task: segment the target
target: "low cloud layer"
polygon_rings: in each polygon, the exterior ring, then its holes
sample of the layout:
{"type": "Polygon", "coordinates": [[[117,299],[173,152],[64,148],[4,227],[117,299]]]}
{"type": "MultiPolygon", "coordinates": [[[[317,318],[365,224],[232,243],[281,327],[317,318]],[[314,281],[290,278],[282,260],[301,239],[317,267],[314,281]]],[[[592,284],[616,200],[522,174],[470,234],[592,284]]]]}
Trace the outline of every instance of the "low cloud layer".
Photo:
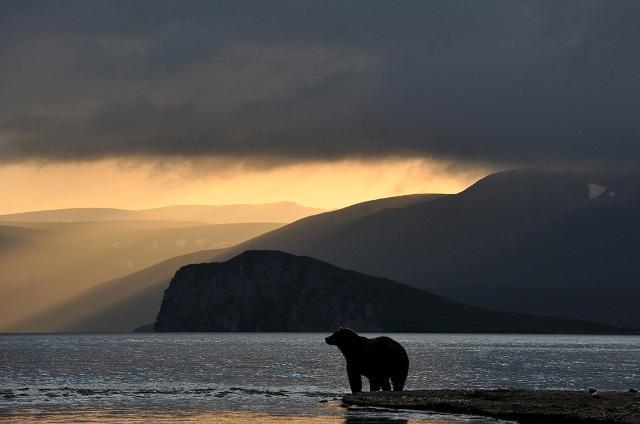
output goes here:
{"type": "Polygon", "coordinates": [[[349,158],[420,156],[466,162],[527,165],[552,164],[596,164],[633,167],[640,165],[640,26],[640,3],[632,1],[402,1],[250,1],[133,1],[16,1],[4,3],[0,23],[0,162],[93,160],[116,157],[229,157],[244,160],[297,162],[349,158]]]}

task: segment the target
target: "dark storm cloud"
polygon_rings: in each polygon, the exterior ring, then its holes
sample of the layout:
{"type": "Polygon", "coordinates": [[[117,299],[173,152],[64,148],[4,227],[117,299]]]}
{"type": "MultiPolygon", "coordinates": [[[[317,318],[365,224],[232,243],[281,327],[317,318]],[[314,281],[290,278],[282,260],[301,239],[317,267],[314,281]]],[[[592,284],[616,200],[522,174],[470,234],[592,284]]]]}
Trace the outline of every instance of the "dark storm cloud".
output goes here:
{"type": "Polygon", "coordinates": [[[351,1],[297,2],[155,1],[3,2],[0,24],[0,161],[43,160],[89,160],[107,157],[148,156],[226,156],[296,161],[318,159],[420,155],[467,161],[527,164],[552,163],[596,163],[636,166],[640,157],[639,119],[640,102],[640,3],[633,1],[567,1],[563,2],[473,1],[351,1]]]}

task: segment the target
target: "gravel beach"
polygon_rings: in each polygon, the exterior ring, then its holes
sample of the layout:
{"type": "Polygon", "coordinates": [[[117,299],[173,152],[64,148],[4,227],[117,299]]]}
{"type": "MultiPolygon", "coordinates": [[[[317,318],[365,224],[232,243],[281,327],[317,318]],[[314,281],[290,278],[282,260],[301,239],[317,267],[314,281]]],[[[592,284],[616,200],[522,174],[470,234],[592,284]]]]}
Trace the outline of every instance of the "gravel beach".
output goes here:
{"type": "Polygon", "coordinates": [[[366,392],[344,396],[343,403],[349,406],[359,406],[427,410],[439,412],[468,414],[514,420],[527,424],[558,423],[578,423],[582,424],[593,423],[611,423],[634,424],[640,423],[640,393],[632,390],[626,392],[612,391],[602,392],[594,391],[500,389],[496,390],[424,390],[397,392],[366,392]]]}

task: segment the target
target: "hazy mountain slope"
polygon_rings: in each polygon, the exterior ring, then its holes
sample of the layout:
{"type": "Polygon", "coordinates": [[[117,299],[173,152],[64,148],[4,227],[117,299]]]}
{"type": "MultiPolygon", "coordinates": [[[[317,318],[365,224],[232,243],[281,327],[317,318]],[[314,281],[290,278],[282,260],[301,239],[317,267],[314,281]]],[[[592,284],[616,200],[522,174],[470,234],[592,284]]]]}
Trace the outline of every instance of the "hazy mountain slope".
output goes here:
{"type": "Polygon", "coordinates": [[[496,307],[507,302],[515,308],[541,314],[575,317],[588,317],[592,320],[611,323],[622,326],[640,326],[640,315],[637,308],[640,296],[638,261],[640,254],[640,199],[629,198],[614,202],[597,204],[569,212],[561,218],[522,242],[504,255],[501,261],[495,261],[486,267],[485,272],[473,278],[467,277],[464,281],[475,283],[454,285],[441,289],[443,293],[468,301],[479,302],[490,307],[496,307]]]}
{"type": "Polygon", "coordinates": [[[44,230],[33,228],[23,225],[18,225],[0,224],[0,236],[7,239],[26,240],[41,236],[44,230]]]}
{"type": "Polygon", "coordinates": [[[267,248],[280,245],[287,246],[288,250],[304,249],[311,241],[324,234],[333,233],[344,226],[350,225],[359,219],[384,210],[394,210],[443,198],[449,195],[441,194],[415,194],[374,200],[360,203],[341,209],[308,217],[292,223],[278,230],[257,237],[235,247],[226,252],[222,253],[223,257],[229,258],[245,250],[253,248],[267,248]]]}
{"type": "MultiPolygon", "coordinates": [[[[100,329],[106,331],[126,331],[154,321],[159,308],[162,293],[176,270],[182,266],[199,262],[208,262],[231,254],[230,250],[224,249],[179,256],[173,261],[167,261],[137,273],[112,281],[105,282],[102,286],[104,291],[97,297],[90,293],[80,295],[73,305],[57,307],[10,327],[12,331],[19,329],[23,331],[44,331],[43,329],[61,329],[79,331],[89,331],[95,328],[88,323],[113,323],[113,326],[98,324],[100,329]],[[136,293],[135,299],[127,299],[127,295],[122,295],[120,287],[123,282],[129,287],[136,293]],[[86,309],[78,305],[98,305],[101,300],[107,305],[114,305],[104,309],[94,307],[86,309]],[[148,289],[155,300],[151,301],[138,293],[148,289]],[[64,317],[64,322],[51,319],[58,316],[64,317]],[[120,326],[114,324],[122,320],[126,321],[120,326]],[[137,317],[143,317],[139,321],[137,317]]],[[[297,239],[304,240],[305,235],[326,231],[333,226],[350,221],[385,208],[399,207],[442,197],[442,195],[412,195],[376,200],[355,205],[339,210],[312,216],[291,224],[292,232],[284,235],[289,242],[297,239]]],[[[271,233],[277,235],[277,230],[271,233]]]]}
{"type": "Polygon", "coordinates": [[[108,208],[68,208],[70,209],[46,210],[0,215],[0,221],[11,222],[71,222],[94,221],[128,219],[127,217],[132,211],[122,209],[108,208]]]}
{"type": "Polygon", "coordinates": [[[213,205],[178,205],[159,208],[139,210],[130,210],[106,208],[78,208],[38,211],[0,215],[0,222],[71,222],[94,221],[137,220],[190,221],[192,222],[215,223],[278,222],[285,223],[294,221],[310,215],[325,212],[323,209],[306,207],[292,202],[278,202],[265,204],[213,205]]]}
{"type": "Polygon", "coordinates": [[[5,225],[0,225],[0,271],[0,328],[6,328],[10,323],[80,294],[101,282],[129,274],[178,255],[207,249],[227,247],[283,225],[268,223],[205,225],[183,222],[147,221],[102,221],[98,222],[76,222],[64,223],[24,222],[18,224],[27,228],[5,225]]]}
{"type": "Polygon", "coordinates": [[[182,205],[137,211],[134,215],[134,219],[174,219],[215,223],[274,222],[289,223],[308,216],[324,212],[325,209],[307,207],[291,202],[279,202],[275,203],[250,205],[228,205],[218,206],[196,205],[182,205]]]}
{"type": "Polygon", "coordinates": [[[33,238],[36,238],[43,233],[35,229],[0,224],[0,253],[11,248],[28,245],[33,238]]]}
{"type": "Polygon", "coordinates": [[[520,314],[497,312],[453,302],[407,285],[339,268],[313,258],[298,256],[276,251],[247,251],[226,262],[189,265],[177,271],[165,293],[155,327],[157,331],[330,331],[341,325],[348,325],[360,331],[377,332],[583,332],[610,332],[613,328],[587,322],[535,317],[520,314]]]}
{"type": "Polygon", "coordinates": [[[56,331],[130,331],[134,328],[154,321],[160,306],[162,295],[175,271],[186,264],[207,261],[215,251],[204,251],[183,255],[166,260],[143,270],[99,285],[72,299],[12,325],[9,331],[37,331],[41,332],[56,331]]]}

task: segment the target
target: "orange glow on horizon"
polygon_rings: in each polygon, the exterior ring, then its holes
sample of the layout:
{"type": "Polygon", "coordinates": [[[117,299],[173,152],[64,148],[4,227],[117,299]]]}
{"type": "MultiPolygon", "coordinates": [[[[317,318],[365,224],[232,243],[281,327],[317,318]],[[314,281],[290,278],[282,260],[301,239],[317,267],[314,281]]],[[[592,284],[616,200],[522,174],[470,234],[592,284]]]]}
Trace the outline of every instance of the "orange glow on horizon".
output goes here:
{"type": "Polygon", "coordinates": [[[37,210],[79,207],[108,207],[130,209],[141,209],[179,204],[203,204],[216,205],[246,203],[267,203],[281,201],[293,201],[302,205],[333,209],[371,199],[415,193],[452,193],[459,192],[491,171],[488,167],[467,168],[453,167],[446,163],[415,158],[374,161],[350,160],[298,164],[267,168],[253,168],[220,162],[200,164],[174,162],[160,166],[155,162],[141,162],[133,165],[129,162],[108,160],[86,163],[71,163],[42,165],[22,164],[0,166],[0,195],[3,200],[0,204],[0,214],[37,210]]]}

